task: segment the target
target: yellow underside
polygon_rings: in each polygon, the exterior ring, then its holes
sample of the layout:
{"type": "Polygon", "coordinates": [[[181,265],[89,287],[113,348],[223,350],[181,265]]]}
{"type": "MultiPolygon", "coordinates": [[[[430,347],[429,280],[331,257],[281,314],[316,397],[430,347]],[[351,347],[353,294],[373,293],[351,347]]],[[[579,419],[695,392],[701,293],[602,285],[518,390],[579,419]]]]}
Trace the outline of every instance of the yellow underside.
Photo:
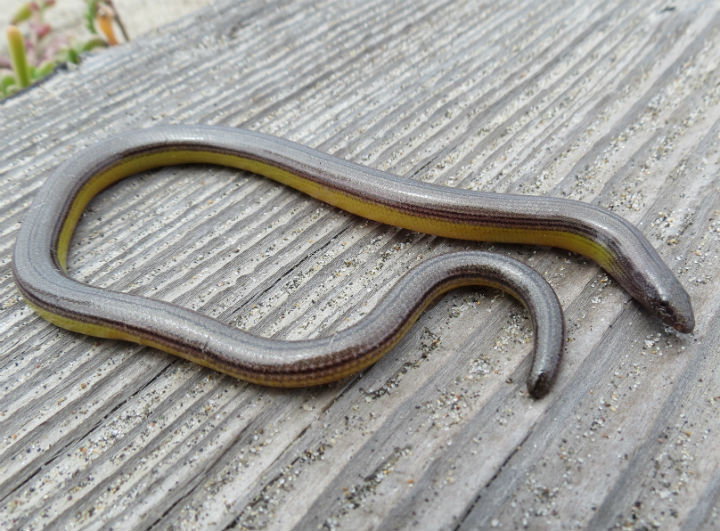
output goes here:
{"type": "Polygon", "coordinates": [[[91,199],[105,188],[127,176],[157,167],[193,163],[217,164],[240,169],[259,174],[296,189],[322,201],[368,219],[421,232],[451,238],[478,241],[530,244],[563,248],[589,257],[606,269],[611,268],[612,261],[610,251],[594,241],[573,233],[554,230],[484,226],[428,218],[369,201],[326,187],[274,166],[238,156],[191,150],[174,150],[141,155],[122,161],[110,169],[95,176],[78,194],[64,223],[58,244],[58,257],[61,264],[65,268],[70,240],[84,209],[91,199]]]}
{"type": "MultiPolygon", "coordinates": [[[[62,227],[57,249],[59,262],[65,269],[70,240],[83,211],[90,200],[102,190],[127,176],[157,167],[193,163],[219,164],[259,174],[296,189],[322,201],[368,219],[421,232],[458,239],[541,245],[564,248],[591,258],[608,270],[612,267],[611,253],[593,240],[569,232],[533,229],[524,229],[474,225],[428,218],[375,203],[326,187],[274,166],[238,156],[193,150],[171,150],[164,152],[143,154],[121,161],[115,166],[97,175],[84,186],[77,196],[62,227]]],[[[400,334],[380,350],[363,358],[361,362],[350,364],[334,373],[321,376],[282,380],[214,364],[171,349],[154,341],[114,329],[69,318],[31,305],[42,317],[66,329],[98,337],[127,340],[160,349],[254,383],[277,386],[290,387],[318,384],[339,379],[369,366],[391,349],[427,306],[432,299],[419,309],[400,334]]],[[[458,286],[480,283],[471,281],[464,281],[454,285],[444,286],[439,294],[458,286]]]]}
{"type": "Polygon", "coordinates": [[[432,303],[445,293],[454,289],[467,286],[487,286],[503,290],[516,297],[518,297],[506,287],[480,278],[467,278],[445,283],[429,295],[405,321],[401,329],[384,344],[380,347],[359,358],[335,367],[332,371],[319,371],[315,373],[283,373],[266,374],[262,372],[254,372],[248,369],[230,364],[216,362],[185,352],[177,350],[153,340],[109,327],[74,319],[51,312],[28,301],[29,306],[44,319],[64,329],[95,337],[124,340],[158,349],[251,383],[275,387],[290,388],[305,387],[333,382],[356,373],[374,364],[393,348],[432,303]]]}

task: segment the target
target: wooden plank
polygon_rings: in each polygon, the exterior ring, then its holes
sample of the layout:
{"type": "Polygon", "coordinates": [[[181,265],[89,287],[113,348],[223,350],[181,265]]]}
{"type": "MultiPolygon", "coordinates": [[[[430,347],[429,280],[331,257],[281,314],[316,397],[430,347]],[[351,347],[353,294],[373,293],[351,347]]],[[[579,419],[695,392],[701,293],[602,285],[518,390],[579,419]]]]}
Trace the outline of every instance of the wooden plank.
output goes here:
{"type": "Polygon", "coordinates": [[[718,345],[720,238],[718,175],[720,132],[720,11],[714,2],[538,2],[247,1],[239,5],[227,0],[123,47],[100,52],[0,105],[0,302],[0,527],[337,529],[712,528],[719,525],[718,345]],[[638,224],[691,293],[698,323],[694,335],[676,334],[640,308],[594,264],[569,253],[549,249],[453,242],[364,221],[250,174],[213,167],[163,169],[127,179],[93,199],[72,242],[70,267],[73,277],[101,286],[177,302],[261,335],[288,339],[327,335],[360,320],[400,274],[422,259],[454,249],[483,248],[515,256],[539,270],[556,288],[565,309],[569,336],[561,373],[550,396],[536,402],[523,387],[533,335],[526,313],[514,301],[492,290],[458,290],[431,308],[391,353],[362,374],[332,385],[303,390],[274,390],[246,384],[148,348],[72,334],[41,321],[21,300],[10,273],[12,246],[24,212],[50,170],[81,149],[118,132],[158,123],[222,123],[272,133],[354,161],[412,178],[456,187],[571,197],[608,207],[638,224]]]}

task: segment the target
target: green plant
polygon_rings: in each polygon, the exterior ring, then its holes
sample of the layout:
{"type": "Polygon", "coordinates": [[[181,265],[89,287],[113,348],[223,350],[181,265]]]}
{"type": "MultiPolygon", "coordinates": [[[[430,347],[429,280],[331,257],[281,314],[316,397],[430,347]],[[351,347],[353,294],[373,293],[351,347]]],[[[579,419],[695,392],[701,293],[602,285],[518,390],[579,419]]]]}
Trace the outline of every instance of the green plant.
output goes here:
{"type": "Polygon", "coordinates": [[[31,79],[31,70],[28,63],[24,38],[17,26],[12,25],[7,28],[7,40],[12,66],[15,73],[15,79],[17,84],[20,88],[24,88],[30,85],[31,79]]]}
{"type": "MultiPolygon", "coordinates": [[[[8,96],[49,75],[61,63],[78,63],[82,53],[98,47],[104,47],[110,44],[116,44],[117,40],[112,32],[112,20],[119,22],[114,16],[110,0],[87,0],[84,16],[90,35],[80,37],[54,31],[45,19],[45,11],[55,4],[55,0],[27,1],[14,13],[6,32],[9,52],[8,57],[0,55],[0,98],[8,96]],[[97,31],[96,24],[99,26],[104,37],[97,31]]],[[[125,36],[124,30],[120,24],[121,30],[125,36]]]]}

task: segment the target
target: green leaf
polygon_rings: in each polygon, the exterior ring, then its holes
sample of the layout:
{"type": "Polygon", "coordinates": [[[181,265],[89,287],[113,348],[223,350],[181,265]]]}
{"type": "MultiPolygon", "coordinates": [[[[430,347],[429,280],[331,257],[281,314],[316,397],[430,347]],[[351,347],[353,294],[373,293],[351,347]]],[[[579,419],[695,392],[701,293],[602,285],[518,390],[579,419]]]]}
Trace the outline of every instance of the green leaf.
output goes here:
{"type": "Polygon", "coordinates": [[[3,90],[3,91],[9,87],[16,84],[16,80],[14,76],[12,75],[7,75],[1,78],[0,81],[0,86],[3,90]]]}
{"type": "Polygon", "coordinates": [[[0,79],[0,94],[4,97],[8,96],[17,91],[19,88],[17,85],[16,80],[14,75],[6,75],[0,79]]]}
{"type": "Polygon", "coordinates": [[[27,2],[17,9],[17,10],[11,19],[11,24],[16,24],[23,21],[30,19],[32,15],[32,2],[27,2]]]}
{"type": "Polygon", "coordinates": [[[85,20],[87,29],[93,34],[97,34],[97,31],[95,27],[95,19],[97,15],[97,0],[86,0],[87,7],[84,16],[85,20]]]}
{"type": "Polygon", "coordinates": [[[31,70],[32,72],[32,76],[33,80],[38,80],[43,78],[52,73],[56,66],[56,63],[51,61],[52,62],[47,62],[37,67],[33,67],[31,70]]]}
{"type": "Polygon", "coordinates": [[[99,37],[93,37],[82,44],[78,49],[80,53],[92,50],[96,48],[101,47],[105,48],[108,47],[108,43],[103,38],[99,37]]]}
{"type": "Polygon", "coordinates": [[[22,89],[30,85],[30,69],[27,60],[24,38],[17,26],[12,25],[7,28],[7,40],[14,71],[19,85],[22,89]]]}

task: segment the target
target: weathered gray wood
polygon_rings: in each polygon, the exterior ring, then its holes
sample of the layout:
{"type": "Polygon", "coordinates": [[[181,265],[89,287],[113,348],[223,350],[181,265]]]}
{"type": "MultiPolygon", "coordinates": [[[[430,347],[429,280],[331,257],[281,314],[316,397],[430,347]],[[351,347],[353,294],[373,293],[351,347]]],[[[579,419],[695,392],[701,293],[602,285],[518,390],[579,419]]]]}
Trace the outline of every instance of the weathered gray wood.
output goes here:
{"type": "Polygon", "coordinates": [[[80,67],[61,71],[45,83],[0,104],[0,302],[0,528],[161,528],[378,529],[711,528],[719,526],[719,289],[720,213],[720,10],[715,2],[525,2],[249,1],[240,4],[227,0],[140,40],[87,57],[80,67]],[[695,334],[677,335],[641,309],[595,265],[573,254],[546,249],[453,242],[367,222],[252,175],[214,167],[170,168],[127,179],[93,200],[73,240],[69,267],[75,277],[98,285],[178,302],[262,335],[292,339],[327,334],[359,320],[401,273],[423,258],[459,248],[487,248],[517,256],[548,277],[565,305],[569,336],[562,370],[553,392],[540,402],[529,399],[524,386],[533,331],[517,303],[492,290],[462,290],[449,294],[427,312],[395,350],[363,374],[335,384],[307,390],[273,390],[245,384],[149,348],[73,335],[43,322],[26,307],[14,286],[10,269],[12,246],[24,212],[50,170],[84,147],[117,132],[166,122],[228,124],[268,132],[400,175],[459,187],[572,197],[606,206],[637,223],[689,289],[697,314],[695,334]]]}

